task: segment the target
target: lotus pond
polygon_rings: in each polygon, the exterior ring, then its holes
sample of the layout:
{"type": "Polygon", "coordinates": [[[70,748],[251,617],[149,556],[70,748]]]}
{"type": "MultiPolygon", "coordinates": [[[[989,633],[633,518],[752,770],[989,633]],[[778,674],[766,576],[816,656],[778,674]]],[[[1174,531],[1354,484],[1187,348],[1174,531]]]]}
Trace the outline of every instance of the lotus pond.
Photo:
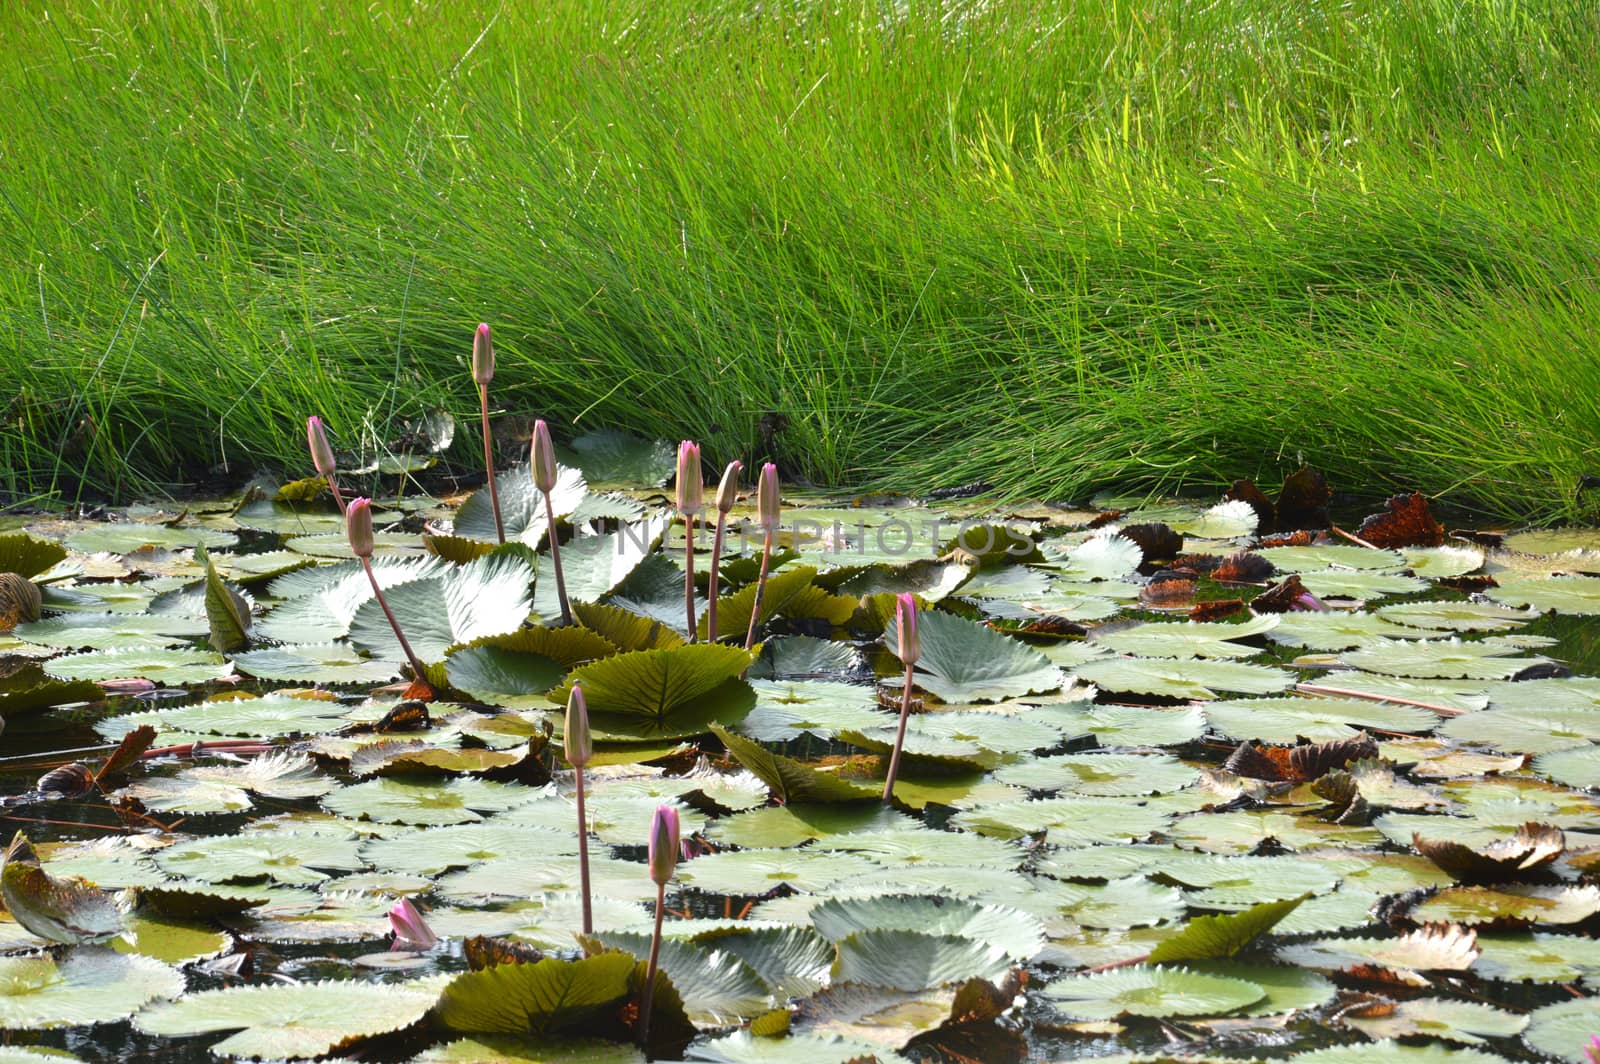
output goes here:
{"type": "Polygon", "coordinates": [[[10,849],[0,921],[0,1063],[218,1058],[609,1062],[646,1059],[634,1041],[657,898],[644,847],[657,808],[677,810],[685,851],[668,888],[648,1050],[655,1059],[773,1062],[1290,1059],[1298,1062],[1580,1060],[1600,1024],[1600,686],[1592,620],[1600,608],[1600,534],[1579,532],[1486,535],[1446,532],[1419,497],[1398,497],[1359,530],[1332,530],[1314,477],[1293,478],[1276,500],[1239,484],[1228,501],[984,508],[977,502],[786,495],[778,552],[758,599],[760,537],[729,535],[715,631],[705,615],[710,536],[698,543],[697,633],[684,607],[684,530],[666,506],[671,449],[599,434],[576,442],[546,503],[525,466],[498,475],[502,546],[488,494],[374,502],[373,572],[426,675],[412,672],[330,500],[301,485],[177,512],[132,507],[91,521],[15,519],[0,544],[0,792],[10,849]],[[586,694],[594,750],[583,775],[593,934],[582,935],[575,780],[563,752],[563,712],[574,684],[586,694]],[[914,594],[920,653],[892,802],[882,798],[903,692],[896,601],[914,594]],[[545,514],[553,512],[574,624],[562,625],[545,514]],[[408,898],[428,930],[419,941],[390,913],[408,898]]]}

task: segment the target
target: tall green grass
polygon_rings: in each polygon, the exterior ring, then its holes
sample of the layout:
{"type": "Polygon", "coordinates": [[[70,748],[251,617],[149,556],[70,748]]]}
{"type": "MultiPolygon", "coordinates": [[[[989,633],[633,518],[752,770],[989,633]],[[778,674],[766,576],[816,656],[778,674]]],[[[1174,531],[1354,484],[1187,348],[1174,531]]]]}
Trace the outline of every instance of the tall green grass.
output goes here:
{"type": "Polygon", "coordinates": [[[1593,514],[1578,478],[1600,470],[1600,21],[1578,1],[1420,0],[1401,5],[1296,0],[866,3],[561,0],[538,4],[100,1],[6,5],[0,17],[0,365],[14,395],[0,399],[0,488],[14,499],[142,492],[264,468],[304,473],[302,416],[320,411],[348,447],[374,453],[404,419],[439,406],[470,417],[475,404],[466,365],[474,323],[494,323],[501,367],[495,393],[510,412],[705,441],[709,457],[761,457],[760,418],[784,413],[776,458],[817,481],[921,488],[984,479],[1016,492],[1063,497],[1110,485],[1202,486],[1312,461],[1348,489],[1422,488],[1469,507],[1549,519],[1593,514]]]}

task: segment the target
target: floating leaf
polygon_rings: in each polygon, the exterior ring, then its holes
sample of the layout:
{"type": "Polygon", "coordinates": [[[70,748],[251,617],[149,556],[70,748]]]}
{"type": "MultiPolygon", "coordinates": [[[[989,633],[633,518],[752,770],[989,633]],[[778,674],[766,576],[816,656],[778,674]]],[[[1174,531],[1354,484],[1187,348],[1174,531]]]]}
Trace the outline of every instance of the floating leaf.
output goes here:
{"type": "Polygon", "coordinates": [[[1001,949],[972,939],[954,935],[902,930],[868,930],[852,933],[838,942],[838,958],[833,969],[833,980],[914,991],[966,981],[971,978],[1000,979],[1009,969],[1011,961],[1001,949]]]}
{"type": "MultiPolygon", "coordinates": [[[[287,643],[320,643],[346,638],[359,607],[373,598],[371,582],[358,561],[294,571],[274,579],[268,590],[273,597],[285,600],[257,620],[257,635],[287,643]]],[[[371,564],[379,584],[386,592],[394,587],[449,571],[447,564],[436,558],[400,558],[376,557],[371,564]]]]}
{"type": "Polygon", "coordinates": [[[1463,886],[1447,888],[1427,899],[1410,911],[1410,917],[1420,922],[1473,924],[1504,923],[1574,924],[1600,913],[1600,886],[1548,886],[1517,884],[1507,884],[1495,887],[1463,886]]]}
{"type": "MultiPolygon", "coordinates": [[[[385,592],[386,600],[408,642],[419,657],[428,662],[443,661],[449,646],[514,631],[522,625],[531,610],[532,570],[523,558],[511,552],[493,553],[442,574],[401,584],[385,592]]],[[[350,625],[351,642],[388,660],[401,660],[404,656],[382,607],[374,597],[358,606],[350,625]]]]}
{"type": "Polygon", "coordinates": [[[60,679],[98,681],[131,677],[148,679],[164,685],[202,683],[230,676],[234,668],[220,655],[206,651],[179,649],[130,648],[121,650],[84,652],[52,659],[43,666],[48,673],[60,679]]]}
{"type": "Polygon", "coordinates": [[[437,1019],[445,1028],[466,1033],[509,1034],[547,1038],[566,1032],[594,1031],[596,1022],[626,998],[635,964],[633,956],[618,950],[572,961],[548,958],[537,963],[500,965],[459,975],[445,988],[436,1008],[437,1019]]]}
{"type": "Polygon", "coordinates": [[[590,712],[636,715],[662,720],[693,704],[702,709],[710,698],[722,703],[749,695],[749,687],[736,679],[749,665],[752,657],[740,647],[715,644],[695,644],[666,649],[630,652],[607,657],[573,671],[564,687],[551,694],[554,701],[564,704],[573,685],[581,684],[590,712]]]}
{"type": "Polygon", "coordinates": [[[1378,640],[1362,649],[1344,654],[1340,660],[1345,664],[1365,671],[1405,677],[1491,679],[1508,678],[1527,667],[1545,660],[1541,658],[1516,657],[1517,648],[1486,642],[1466,642],[1451,640],[1412,641],[1378,640]]]}
{"type": "Polygon", "coordinates": [[[1375,1039],[1427,1036],[1470,1044],[1483,1044],[1486,1037],[1509,1037],[1520,1033],[1528,1026],[1529,1018],[1478,1002],[1426,997],[1401,1002],[1375,1016],[1365,1016],[1358,1012],[1346,1015],[1344,1022],[1375,1039]]]}
{"type": "Polygon", "coordinates": [[[1078,794],[1101,796],[1132,796],[1175,791],[1194,784],[1199,778],[1198,772],[1169,755],[1135,755],[1100,753],[1082,753],[1039,758],[1000,769],[994,776],[998,781],[1037,790],[1063,790],[1078,794]]]}
{"type": "Polygon", "coordinates": [[[242,672],[264,679],[339,684],[368,684],[383,683],[398,676],[401,668],[397,662],[371,659],[364,656],[348,643],[340,642],[264,648],[233,655],[233,664],[242,672]]]}
{"type": "Polygon", "coordinates": [[[126,554],[149,548],[231,547],[237,543],[237,537],[232,534],[199,527],[180,527],[176,525],[130,522],[119,524],[95,524],[67,537],[65,546],[83,553],[108,552],[126,554]]]}
{"type": "MultiPolygon", "coordinates": [[[[534,484],[529,466],[520,464],[496,473],[495,480],[506,541],[519,541],[531,547],[538,547],[547,530],[546,506],[543,495],[534,484]]],[[[491,542],[499,540],[494,511],[487,490],[479,490],[469,497],[455,514],[454,533],[460,537],[491,542]]],[[[557,519],[571,513],[589,491],[581,470],[558,466],[558,477],[551,496],[557,519]]]]}
{"type": "Polygon", "coordinates": [[[1600,998],[1588,997],[1579,999],[1560,1001],[1534,1010],[1528,1017],[1528,1027],[1524,1035],[1524,1041],[1535,1050],[1548,1056],[1578,1064],[1584,1060],[1584,1054],[1595,1032],[1600,1029],[1600,998]]]}
{"type": "Polygon", "coordinates": [[[209,641],[212,648],[223,654],[236,652],[248,644],[251,625],[251,606],[249,600],[235,588],[229,586],[218,573],[203,548],[198,548],[197,559],[205,566],[204,593],[205,610],[209,626],[209,641]]]}
{"type": "Polygon", "coordinates": [[[386,778],[344,788],[325,799],[324,806],[336,814],[387,823],[434,826],[479,821],[480,813],[504,811],[537,799],[539,793],[526,787],[466,778],[420,781],[386,778]]]}
{"type": "Polygon", "coordinates": [[[1268,694],[1283,690],[1295,682],[1294,674],[1281,669],[1225,661],[1110,658],[1088,662],[1075,670],[1076,679],[1113,691],[1141,693],[1173,698],[1207,700],[1218,698],[1217,691],[1231,691],[1249,694],[1268,694]]]}
{"type": "Polygon", "coordinates": [[[1148,957],[1149,963],[1160,964],[1172,962],[1214,960],[1233,956],[1246,946],[1267,932],[1309,898],[1311,894],[1302,894],[1295,898],[1259,903],[1241,912],[1224,915],[1195,917],[1178,934],[1159,943],[1148,957]]]}
{"type": "Polygon", "coordinates": [[[19,638],[41,645],[65,649],[85,648],[107,650],[141,647],[170,647],[182,645],[206,633],[206,622],[181,615],[158,615],[105,612],[75,612],[17,625],[14,634],[19,638]]]}
{"type": "Polygon", "coordinates": [[[261,756],[239,765],[204,765],[193,767],[174,777],[151,777],[133,784],[119,792],[120,796],[136,798],[148,809],[160,812],[213,813],[242,811],[253,807],[248,793],[270,798],[289,800],[320,797],[339,786],[333,779],[320,773],[312,761],[304,755],[285,751],[261,756]]]}
{"type": "Polygon", "coordinates": [[[861,802],[879,799],[881,795],[877,789],[860,786],[829,773],[822,772],[789,758],[769,752],[759,745],[734,735],[717,725],[712,725],[710,729],[744,767],[760,778],[785,805],[800,802],[861,802]]]}
{"type": "MultiPolygon", "coordinates": [[[[728,1026],[764,1013],[773,1006],[774,997],[766,982],[738,956],[716,947],[715,943],[707,946],[670,938],[662,943],[658,965],[675,987],[682,987],[683,1006],[692,1022],[709,1027],[728,1026]]],[[[638,960],[648,960],[652,936],[642,933],[600,932],[594,938],[606,947],[631,953],[638,960]]]]}
{"type": "Polygon", "coordinates": [[[1267,993],[1260,985],[1239,979],[1199,973],[1181,967],[1139,966],[1067,977],[1048,985],[1044,992],[1061,1012],[1081,1020],[1106,1020],[1128,1015],[1157,1017],[1222,1014],[1241,1009],[1263,999],[1267,993]]]}
{"type": "Polygon", "coordinates": [[[355,871],[364,867],[355,840],[329,835],[313,835],[253,833],[227,836],[215,836],[180,842],[156,854],[155,861],[166,873],[218,883],[266,878],[288,885],[315,885],[327,879],[331,871],[355,871]]]}
{"type": "Polygon", "coordinates": [[[1043,928],[1036,917],[1013,908],[953,898],[903,894],[859,898],[837,897],[821,902],[811,910],[811,919],[819,934],[830,941],[841,942],[857,934],[887,931],[919,932],[939,936],[951,936],[981,942],[1018,961],[1028,961],[1038,954],[1044,943],[1043,928]]]}
{"type": "Polygon", "coordinates": [[[1280,616],[1268,614],[1239,624],[1216,622],[1144,622],[1103,634],[1098,630],[1090,636],[1094,642],[1118,653],[1157,658],[1231,658],[1252,656],[1261,653],[1261,648],[1244,646],[1232,641],[1268,633],[1280,625],[1280,616]]]}
{"type": "Polygon", "coordinates": [[[68,553],[66,549],[52,540],[41,539],[21,532],[0,535],[0,573],[13,573],[30,578],[46,571],[66,558],[68,553]]]}
{"type": "Polygon", "coordinates": [[[1515,607],[1529,607],[1541,611],[1552,611],[1577,616],[1589,616],[1600,614],[1600,580],[1590,576],[1556,576],[1543,579],[1511,577],[1500,578],[1498,587],[1489,590],[1488,595],[1496,602],[1515,607]]]}
{"type": "Polygon", "coordinates": [[[1278,744],[1291,744],[1301,738],[1314,742],[1327,742],[1351,739],[1364,727],[1397,732],[1427,732],[1439,724],[1438,715],[1417,707],[1344,698],[1292,697],[1211,701],[1205,707],[1205,716],[1219,733],[1238,739],[1249,739],[1278,744]]]}
{"type": "Polygon", "coordinates": [[[1579,788],[1600,789],[1600,746],[1570,748],[1543,754],[1535,758],[1532,766],[1535,771],[1560,783],[1579,788]]]}
{"type": "MultiPolygon", "coordinates": [[[[922,651],[917,662],[916,685],[947,702],[990,702],[1055,689],[1061,685],[1061,671],[1041,653],[990,628],[938,611],[921,611],[918,628],[922,651]]],[[[884,636],[891,653],[897,650],[897,633],[892,624],[884,636]]]]}
{"type": "Polygon", "coordinates": [[[137,1027],[150,1035],[187,1036],[233,1030],[238,1032],[212,1045],[212,1053],[239,1057],[305,1059],[326,1056],[375,1035],[401,1030],[420,1020],[434,1004],[437,991],[422,985],[364,983],[352,981],[325,981],[299,984],[233,987],[190,994],[178,1001],[142,1011],[134,1020],[137,1027]]]}
{"type": "Polygon", "coordinates": [[[82,948],[54,957],[44,952],[0,957],[0,1030],[33,1030],[111,1022],[124,1019],[151,1001],[182,994],[185,983],[183,976],[173,968],[147,957],[120,954],[103,948],[82,948]]]}
{"type": "Polygon", "coordinates": [[[72,945],[103,940],[119,933],[123,928],[123,916],[111,895],[80,879],[55,877],[41,867],[26,836],[19,831],[5,852],[4,865],[0,872],[0,896],[16,921],[33,934],[51,942],[72,945]]]}

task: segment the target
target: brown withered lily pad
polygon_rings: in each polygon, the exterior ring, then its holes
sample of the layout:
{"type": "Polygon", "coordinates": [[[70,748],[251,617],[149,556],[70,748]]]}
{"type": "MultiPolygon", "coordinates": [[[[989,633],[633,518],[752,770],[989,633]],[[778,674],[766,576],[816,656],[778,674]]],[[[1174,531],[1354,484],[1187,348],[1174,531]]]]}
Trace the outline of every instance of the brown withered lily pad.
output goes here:
{"type": "Polygon", "coordinates": [[[1259,517],[1258,530],[1265,532],[1274,530],[1277,526],[1277,509],[1270,500],[1251,479],[1238,479],[1223,494],[1224,501],[1242,501],[1251,507],[1259,517]]]}
{"type": "Polygon", "coordinates": [[[1140,589],[1139,598],[1141,604],[1161,608],[1188,607],[1194,600],[1197,587],[1196,574],[1191,570],[1166,569],[1154,574],[1149,584],[1140,589]]]}
{"type": "Polygon", "coordinates": [[[1143,523],[1122,527],[1119,534],[1132,541],[1140,547],[1145,562],[1175,559],[1182,552],[1183,536],[1164,523],[1143,523]]]}
{"type": "Polygon", "coordinates": [[[1269,585],[1267,589],[1250,601],[1251,609],[1258,613],[1281,613],[1320,608],[1309,604],[1317,601],[1304,586],[1299,576],[1291,573],[1281,581],[1269,585]]]}
{"type": "Polygon", "coordinates": [[[1227,599],[1196,603],[1189,611],[1189,619],[1196,622],[1207,622],[1220,620],[1233,616],[1246,608],[1242,599],[1227,599]]]}
{"type": "Polygon", "coordinates": [[[1566,851],[1565,834],[1558,828],[1543,824],[1529,823],[1523,825],[1514,836],[1496,841],[1478,850],[1454,841],[1424,838],[1420,833],[1413,833],[1412,842],[1417,851],[1460,883],[1477,885],[1500,883],[1526,878],[1528,874],[1551,864],[1566,851]]]}
{"type": "Polygon", "coordinates": [[[1332,771],[1343,769],[1355,762],[1378,755],[1377,745],[1363,731],[1353,738],[1313,744],[1307,743],[1294,746],[1268,746],[1242,742],[1224,765],[1224,769],[1241,776],[1274,781],[1304,782],[1317,779],[1332,771]]]}
{"type": "Polygon", "coordinates": [[[1332,494],[1323,475],[1306,467],[1285,477],[1277,505],[1277,527],[1282,530],[1326,529],[1330,523],[1328,507],[1332,494]]]}
{"type": "Polygon", "coordinates": [[[1275,570],[1271,562],[1259,555],[1249,551],[1243,551],[1228,556],[1222,560],[1212,574],[1215,580],[1226,583],[1259,583],[1271,576],[1275,570]]]}
{"type": "Polygon", "coordinates": [[[1497,887],[1481,886],[1455,886],[1441,891],[1414,908],[1409,915],[1417,921],[1446,920],[1466,924],[1512,928],[1538,924],[1577,924],[1600,914],[1600,886],[1548,886],[1524,884],[1508,884],[1497,887]]]}
{"type": "Polygon", "coordinates": [[[1442,545],[1445,537],[1445,529],[1433,516],[1426,497],[1419,493],[1393,495],[1387,500],[1385,512],[1368,516],[1363,522],[1357,533],[1361,539],[1379,548],[1392,548],[1408,546],[1432,547],[1442,545]]]}

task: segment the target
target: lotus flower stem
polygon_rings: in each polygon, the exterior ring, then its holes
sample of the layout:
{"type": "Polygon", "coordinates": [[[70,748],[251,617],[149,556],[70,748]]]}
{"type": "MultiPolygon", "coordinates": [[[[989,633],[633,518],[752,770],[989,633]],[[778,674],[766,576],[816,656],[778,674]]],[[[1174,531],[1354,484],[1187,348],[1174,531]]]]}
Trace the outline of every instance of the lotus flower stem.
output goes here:
{"type": "Polygon", "coordinates": [[[482,436],[487,483],[494,519],[498,543],[505,544],[505,537],[503,520],[497,489],[489,419],[488,386],[494,375],[495,360],[490,327],[487,323],[480,323],[475,333],[472,360],[472,376],[479,390],[482,436]]]}
{"type": "Polygon", "coordinates": [[[532,447],[532,475],[536,486],[544,499],[547,522],[547,531],[561,612],[563,625],[571,626],[573,622],[560,556],[558,531],[553,501],[553,494],[558,478],[558,474],[553,445],[547,424],[542,418],[535,422],[532,447]]]}
{"type": "Polygon", "coordinates": [[[703,507],[704,487],[699,444],[687,440],[681,442],[678,453],[676,486],[678,510],[685,522],[685,597],[687,620],[688,641],[693,644],[697,639],[697,612],[695,606],[694,561],[696,517],[703,507]]]}
{"type": "Polygon", "coordinates": [[[587,824],[585,806],[584,767],[592,757],[592,743],[585,698],[579,685],[575,683],[569,697],[563,732],[563,746],[566,759],[573,767],[575,775],[578,829],[580,885],[583,935],[593,935],[590,872],[587,839],[587,824]]]}
{"type": "Polygon", "coordinates": [[[885,781],[882,800],[886,805],[892,802],[912,700],[914,680],[914,665],[920,655],[916,600],[909,592],[897,596],[896,607],[897,637],[896,653],[904,665],[905,675],[897,732],[885,781]]]}
{"type": "Polygon", "coordinates": [[[314,467],[318,474],[324,478],[341,512],[346,512],[347,506],[341,492],[336,479],[336,462],[320,417],[313,415],[307,420],[308,444],[314,467]]]}
{"type": "Polygon", "coordinates": [[[762,557],[747,635],[745,647],[747,651],[753,650],[758,622],[760,617],[772,552],[780,518],[780,500],[776,465],[769,462],[764,465],[760,474],[758,488],[758,520],[764,530],[764,541],[762,557]]]}
{"type": "Polygon", "coordinates": [[[728,515],[736,500],[738,488],[738,477],[743,467],[742,462],[735,460],[726,467],[715,498],[717,513],[708,581],[708,607],[707,620],[709,641],[715,642],[719,639],[718,620],[718,589],[721,557],[728,515]]]}
{"type": "Polygon", "coordinates": [[[654,925],[643,996],[639,1012],[639,1043],[642,1047],[647,1045],[665,911],[665,889],[672,876],[680,852],[680,829],[678,813],[676,807],[663,805],[658,807],[652,822],[648,851],[648,864],[650,875],[657,888],[654,925]]]}
{"type": "Polygon", "coordinates": [[[361,563],[372,587],[376,598],[392,629],[400,646],[412,668],[416,680],[426,683],[426,671],[405,637],[383,593],[371,562],[374,542],[369,498],[359,497],[352,500],[346,510],[347,537],[353,551],[361,563]]]}

